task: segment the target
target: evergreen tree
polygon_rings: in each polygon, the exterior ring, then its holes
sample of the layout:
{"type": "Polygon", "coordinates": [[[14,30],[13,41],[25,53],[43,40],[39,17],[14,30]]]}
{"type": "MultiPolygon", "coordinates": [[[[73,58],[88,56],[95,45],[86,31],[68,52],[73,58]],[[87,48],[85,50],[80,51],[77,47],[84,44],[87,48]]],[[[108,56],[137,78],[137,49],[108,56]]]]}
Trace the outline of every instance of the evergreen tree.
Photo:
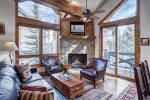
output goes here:
{"type": "MultiPolygon", "coordinates": [[[[30,33],[26,33],[31,35],[25,36],[25,37],[31,40],[25,41],[25,44],[29,47],[27,47],[29,51],[26,51],[31,53],[34,54],[34,53],[38,54],[39,52],[39,29],[29,28],[30,33]]],[[[36,3],[34,3],[33,8],[31,10],[33,14],[33,19],[38,20],[40,20],[40,16],[39,5],[36,3]]]]}

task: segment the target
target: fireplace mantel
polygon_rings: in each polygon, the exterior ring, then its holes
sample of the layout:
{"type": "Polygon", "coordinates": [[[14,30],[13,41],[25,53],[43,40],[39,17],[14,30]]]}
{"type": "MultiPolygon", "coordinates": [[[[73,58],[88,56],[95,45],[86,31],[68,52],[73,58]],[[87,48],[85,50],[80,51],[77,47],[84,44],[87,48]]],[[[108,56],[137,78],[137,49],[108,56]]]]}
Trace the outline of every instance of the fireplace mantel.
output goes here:
{"type": "Polygon", "coordinates": [[[82,39],[80,40],[84,39],[82,40],[90,39],[95,40],[97,38],[94,36],[90,36],[92,37],[86,36],[62,36],[61,39],[82,39]]]}

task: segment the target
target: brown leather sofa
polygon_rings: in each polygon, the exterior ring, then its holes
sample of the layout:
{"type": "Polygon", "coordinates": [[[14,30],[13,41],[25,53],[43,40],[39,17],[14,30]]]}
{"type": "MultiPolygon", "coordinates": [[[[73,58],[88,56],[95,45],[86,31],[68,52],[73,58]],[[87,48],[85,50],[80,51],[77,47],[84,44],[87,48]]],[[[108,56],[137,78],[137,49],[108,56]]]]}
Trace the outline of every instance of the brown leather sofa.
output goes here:
{"type": "Polygon", "coordinates": [[[99,58],[92,58],[92,59],[89,65],[88,65],[83,69],[80,71],[80,79],[82,79],[82,77],[83,77],[94,82],[94,87],[95,89],[95,84],[97,80],[99,80],[103,79],[104,82],[104,80],[105,74],[108,60],[103,59],[99,58]]]}
{"type": "Polygon", "coordinates": [[[43,62],[46,72],[47,75],[49,75],[60,72],[62,71],[61,67],[59,65],[58,57],[56,56],[47,56],[43,57],[43,62]]]}

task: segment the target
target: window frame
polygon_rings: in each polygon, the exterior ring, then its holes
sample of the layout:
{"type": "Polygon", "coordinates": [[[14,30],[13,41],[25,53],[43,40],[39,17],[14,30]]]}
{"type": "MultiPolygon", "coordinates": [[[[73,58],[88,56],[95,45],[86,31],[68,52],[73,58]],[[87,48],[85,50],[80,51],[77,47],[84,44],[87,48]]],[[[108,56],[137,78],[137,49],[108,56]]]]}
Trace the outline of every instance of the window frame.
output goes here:
{"type": "MultiPolygon", "coordinates": [[[[100,28],[99,41],[99,48],[100,52],[99,53],[99,57],[103,57],[103,37],[102,39],[103,35],[103,28],[110,27],[116,27],[124,25],[134,24],[135,26],[135,66],[139,66],[138,65],[140,62],[140,19],[139,21],[140,17],[140,0],[136,0],[137,2],[137,9],[136,16],[134,17],[132,17],[124,19],[114,21],[110,22],[105,22],[105,20],[107,20],[110,16],[111,18],[112,14],[116,12],[127,0],[121,0],[121,1],[110,13],[106,15],[107,16],[103,18],[98,24],[100,28]]],[[[118,71],[117,73],[117,69],[116,67],[115,74],[116,75],[108,74],[109,75],[122,78],[125,79],[133,81],[133,79],[128,78],[120,76],[117,75],[118,71]]],[[[118,34],[117,31],[116,34],[118,34]]],[[[118,57],[115,58],[118,59],[118,57]]],[[[118,66],[118,64],[115,65],[118,66]]],[[[116,52],[118,52],[117,50],[116,52]]]]}
{"type": "MultiPolygon", "coordinates": [[[[58,16],[59,23],[57,24],[50,23],[42,21],[32,19],[19,16],[18,13],[18,3],[20,2],[16,1],[15,3],[16,19],[16,30],[15,34],[16,36],[15,41],[17,46],[19,47],[20,43],[19,45],[19,27],[21,26],[26,27],[35,28],[39,29],[39,54],[27,55],[23,55],[19,54],[19,51],[16,51],[16,64],[19,64],[19,59],[24,58],[35,58],[35,57],[39,58],[39,64],[32,65],[32,66],[37,67],[41,67],[42,65],[42,58],[45,56],[58,56],[59,54],[59,47],[58,49],[59,44],[59,40],[58,36],[59,38],[60,28],[60,20],[61,16],[60,16],[61,14],[57,11],[52,8],[54,11],[58,16]],[[57,32],[57,53],[53,54],[54,53],[48,54],[43,54],[42,51],[43,48],[42,47],[43,43],[42,38],[42,31],[43,29],[50,30],[58,31],[57,32]]],[[[48,5],[42,4],[43,5],[47,6],[48,5]]],[[[38,2],[37,2],[37,3],[41,4],[38,2]]]]}

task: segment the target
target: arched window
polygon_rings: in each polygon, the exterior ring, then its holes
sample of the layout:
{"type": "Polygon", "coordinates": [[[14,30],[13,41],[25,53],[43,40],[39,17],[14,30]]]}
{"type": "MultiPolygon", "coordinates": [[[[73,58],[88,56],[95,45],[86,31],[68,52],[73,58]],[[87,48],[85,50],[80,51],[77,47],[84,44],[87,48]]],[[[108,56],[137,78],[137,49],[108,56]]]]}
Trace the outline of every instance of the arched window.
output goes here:
{"type": "Polygon", "coordinates": [[[57,13],[51,8],[47,6],[31,1],[27,1],[23,2],[20,2],[18,5],[18,14],[19,16],[28,18],[42,21],[50,23],[57,23],[58,25],[59,21],[59,17],[57,13]]]}

